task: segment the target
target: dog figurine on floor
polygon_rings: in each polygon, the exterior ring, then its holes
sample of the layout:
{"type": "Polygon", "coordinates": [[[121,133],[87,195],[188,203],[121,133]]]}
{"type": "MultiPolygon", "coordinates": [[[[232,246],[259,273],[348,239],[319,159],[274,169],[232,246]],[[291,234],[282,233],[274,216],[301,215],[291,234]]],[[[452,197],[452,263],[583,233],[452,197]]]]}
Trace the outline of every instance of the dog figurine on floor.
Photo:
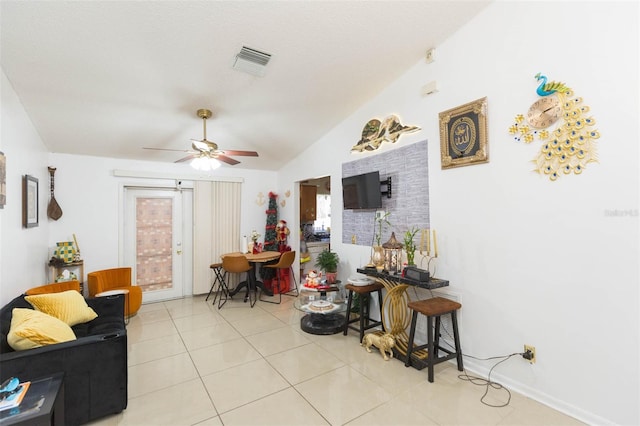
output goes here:
{"type": "Polygon", "coordinates": [[[371,353],[371,346],[373,345],[378,348],[384,359],[386,361],[393,357],[393,353],[392,349],[395,345],[395,338],[392,334],[388,333],[381,334],[373,333],[367,333],[363,338],[363,342],[360,344],[366,348],[367,352],[371,353]],[[387,357],[387,351],[390,354],[387,357]]]}

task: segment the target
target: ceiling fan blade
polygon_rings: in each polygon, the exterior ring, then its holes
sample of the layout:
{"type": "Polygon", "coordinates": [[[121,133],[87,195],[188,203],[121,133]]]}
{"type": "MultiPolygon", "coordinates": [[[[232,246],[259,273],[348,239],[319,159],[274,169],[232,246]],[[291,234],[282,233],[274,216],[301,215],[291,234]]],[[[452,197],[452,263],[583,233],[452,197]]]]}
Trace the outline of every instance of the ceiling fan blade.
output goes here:
{"type": "Polygon", "coordinates": [[[240,163],[240,162],[234,159],[222,154],[219,154],[214,157],[218,160],[221,161],[230,165],[235,165],[240,163]]]}
{"type": "Polygon", "coordinates": [[[190,155],[175,161],[175,163],[179,163],[191,160],[196,158],[200,156],[200,153],[194,153],[190,155]]]}
{"type": "Polygon", "coordinates": [[[150,150],[168,151],[175,152],[193,152],[190,150],[170,149],[161,148],[157,148],[143,147],[143,149],[150,150]]]}
{"type": "Polygon", "coordinates": [[[258,153],[254,151],[233,150],[222,150],[221,152],[226,155],[241,156],[245,156],[258,157],[258,153]]]}

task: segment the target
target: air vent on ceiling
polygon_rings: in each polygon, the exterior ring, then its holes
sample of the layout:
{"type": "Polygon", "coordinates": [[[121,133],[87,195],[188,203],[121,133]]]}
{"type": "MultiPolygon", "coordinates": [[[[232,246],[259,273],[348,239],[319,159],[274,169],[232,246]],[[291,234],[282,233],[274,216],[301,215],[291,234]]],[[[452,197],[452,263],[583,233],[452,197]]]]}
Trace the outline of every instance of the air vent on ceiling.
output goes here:
{"type": "Polygon", "coordinates": [[[260,76],[265,76],[266,66],[271,59],[271,55],[254,49],[243,46],[240,52],[236,56],[233,68],[240,71],[246,72],[253,75],[260,76]]]}

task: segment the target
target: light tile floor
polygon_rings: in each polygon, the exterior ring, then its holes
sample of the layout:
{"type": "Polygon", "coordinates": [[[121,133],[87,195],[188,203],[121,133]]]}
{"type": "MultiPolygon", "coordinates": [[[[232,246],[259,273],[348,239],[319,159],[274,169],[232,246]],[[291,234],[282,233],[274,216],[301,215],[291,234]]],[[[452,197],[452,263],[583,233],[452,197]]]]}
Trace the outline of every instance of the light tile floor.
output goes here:
{"type": "MultiPolygon", "coordinates": [[[[359,345],[357,333],[322,336],[308,334],[300,330],[299,321],[302,314],[293,307],[294,298],[284,297],[280,306],[258,301],[253,309],[240,299],[229,301],[220,311],[202,296],[144,305],[128,325],[129,400],[127,410],[92,423],[96,425],[439,425],[581,425],[577,420],[513,392],[510,404],[502,408],[492,408],[479,401],[486,389],[459,379],[455,364],[444,363],[437,366],[435,383],[428,383],[426,370],[418,371],[395,359],[385,362],[377,351],[368,352],[359,345]]],[[[489,401],[494,404],[505,403],[506,395],[489,393],[489,401]]]]}

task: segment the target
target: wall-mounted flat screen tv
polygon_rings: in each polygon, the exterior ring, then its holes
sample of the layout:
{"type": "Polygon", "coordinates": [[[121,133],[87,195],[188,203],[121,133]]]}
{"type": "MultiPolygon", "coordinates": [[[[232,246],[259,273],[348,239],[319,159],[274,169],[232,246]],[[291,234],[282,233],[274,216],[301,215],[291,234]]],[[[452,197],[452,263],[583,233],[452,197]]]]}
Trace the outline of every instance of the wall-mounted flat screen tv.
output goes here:
{"type": "Polygon", "coordinates": [[[343,206],[345,210],[366,209],[377,209],[382,207],[381,185],[379,171],[373,172],[342,178],[343,196],[343,206]]]}

